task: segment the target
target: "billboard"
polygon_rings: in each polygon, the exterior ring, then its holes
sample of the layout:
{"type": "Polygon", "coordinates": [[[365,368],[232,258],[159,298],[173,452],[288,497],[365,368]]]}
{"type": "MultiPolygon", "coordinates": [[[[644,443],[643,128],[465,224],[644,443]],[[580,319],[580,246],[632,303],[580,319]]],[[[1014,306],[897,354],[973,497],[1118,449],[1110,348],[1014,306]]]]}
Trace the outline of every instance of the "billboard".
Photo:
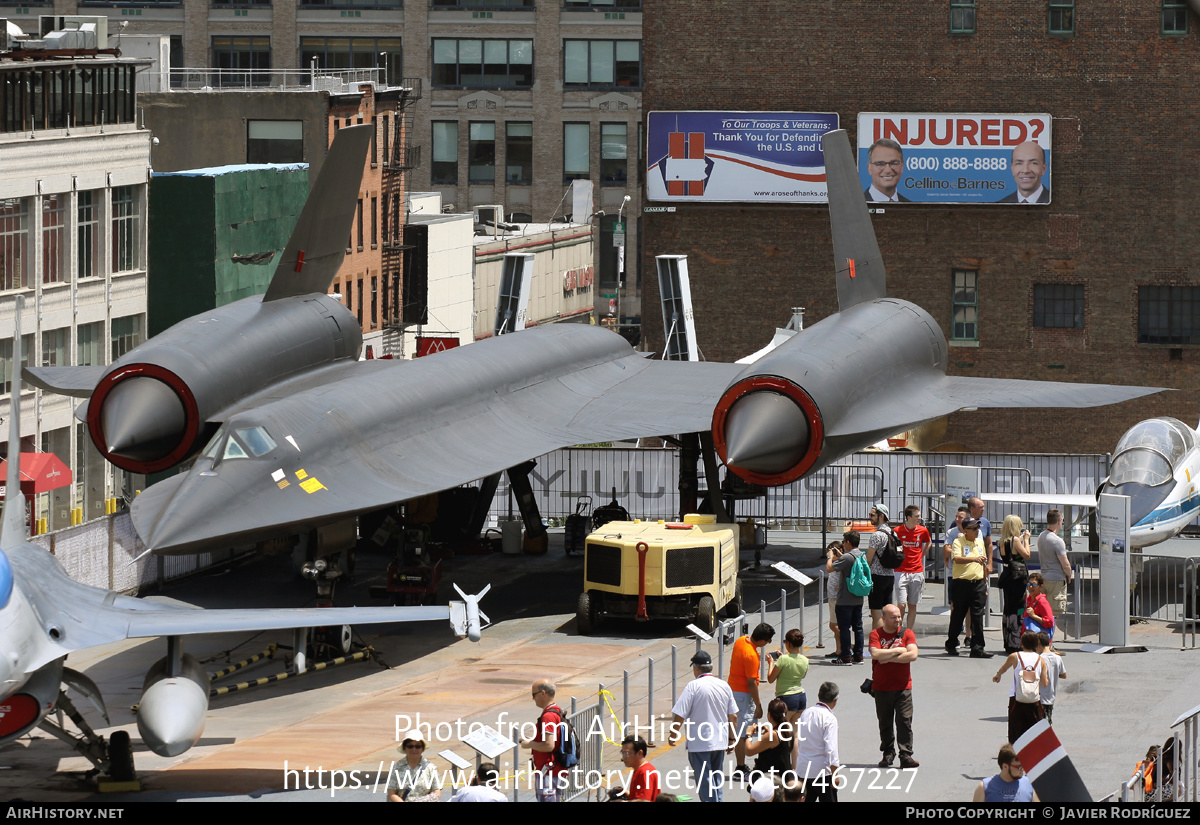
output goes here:
{"type": "Polygon", "coordinates": [[[1051,116],[1047,114],[994,114],[864,113],[858,114],[858,161],[860,178],[867,201],[884,201],[950,204],[987,204],[1042,205],[1051,203],[1051,116]],[[873,156],[868,157],[872,145],[877,147],[873,156]]]}
{"type": "Polygon", "coordinates": [[[648,113],[646,136],[647,152],[646,198],[651,201],[675,202],[822,203],[827,202],[824,162],[820,141],[822,135],[840,127],[836,113],[675,111],[648,113]]]}

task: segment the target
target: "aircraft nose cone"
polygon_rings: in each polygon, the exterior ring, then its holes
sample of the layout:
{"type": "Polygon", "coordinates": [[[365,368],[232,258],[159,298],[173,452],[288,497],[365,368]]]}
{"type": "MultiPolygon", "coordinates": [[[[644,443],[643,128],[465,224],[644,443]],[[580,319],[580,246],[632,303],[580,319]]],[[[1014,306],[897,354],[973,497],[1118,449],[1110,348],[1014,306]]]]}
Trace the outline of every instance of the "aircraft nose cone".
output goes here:
{"type": "Polygon", "coordinates": [[[116,384],[106,397],[101,412],[101,425],[108,453],[135,461],[154,461],[167,456],[178,444],[186,429],[186,414],[180,399],[170,387],[157,379],[146,377],[135,377],[116,384]]]}
{"type": "Polygon", "coordinates": [[[764,475],[776,475],[790,470],[802,460],[808,449],[810,441],[809,425],[803,412],[792,400],[781,394],[769,391],[758,391],[746,394],[734,402],[727,416],[725,428],[726,463],[732,467],[764,475]]]}

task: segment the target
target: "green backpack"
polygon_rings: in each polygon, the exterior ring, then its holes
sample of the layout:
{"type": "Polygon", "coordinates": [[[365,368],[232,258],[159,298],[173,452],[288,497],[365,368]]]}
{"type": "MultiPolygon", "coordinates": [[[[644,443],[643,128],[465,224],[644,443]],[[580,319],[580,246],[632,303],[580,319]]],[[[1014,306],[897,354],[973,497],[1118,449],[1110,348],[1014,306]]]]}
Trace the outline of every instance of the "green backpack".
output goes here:
{"type": "Polygon", "coordinates": [[[873,586],[873,581],[869,563],[867,561],[865,553],[860,552],[846,578],[845,585],[851,595],[862,597],[869,595],[873,586]]]}

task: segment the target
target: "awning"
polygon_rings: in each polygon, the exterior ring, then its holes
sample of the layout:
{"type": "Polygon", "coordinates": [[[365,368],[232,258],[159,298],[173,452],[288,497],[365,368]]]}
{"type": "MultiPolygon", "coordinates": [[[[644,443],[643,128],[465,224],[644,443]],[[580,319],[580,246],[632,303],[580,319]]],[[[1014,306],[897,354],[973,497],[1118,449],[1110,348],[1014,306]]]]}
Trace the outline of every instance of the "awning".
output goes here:
{"type": "MultiPolygon", "coordinates": [[[[54,453],[21,453],[20,458],[20,485],[23,495],[30,496],[67,486],[72,483],[72,472],[54,453]]],[[[0,491],[2,491],[7,471],[7,459],[0,462],[0,491]]]]}

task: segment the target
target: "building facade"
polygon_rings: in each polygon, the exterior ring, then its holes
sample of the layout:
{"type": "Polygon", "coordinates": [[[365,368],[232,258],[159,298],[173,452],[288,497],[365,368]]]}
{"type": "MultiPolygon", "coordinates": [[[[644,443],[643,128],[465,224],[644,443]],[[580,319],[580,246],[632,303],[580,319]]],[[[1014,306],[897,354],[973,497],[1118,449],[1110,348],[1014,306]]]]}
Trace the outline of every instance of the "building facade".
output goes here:
{"type": "MultiPolygon", "coordinates": [[[[11,415],[11,379],[17,367],[12,349],[16,296],[24,296],[22,363],[27,366],[106,365],[142,341],[146,331],[146,217],[151,137],[135,120],[134,73],[146,64],[103,57],[91,59],[18,62],[0,60],[0,293],[0,418],[11,415]]],[[[133,495],[123,475],[106,464],[74,413],[79,400],[38,390],[24,382],[21,409],[24,451],[52,452],[72,469],[74,484],[38,496],[33,505],[35,517],[52,529],[104,515],[116,498],[133,495]]]]}
{"type": "Polygon", "coordinates": [[[438,190],[448,211],[468,212],[473,206],[499,204],[515,220],[543,222],[569,213],[570,200],[563,200],[573,179],[591,179],[596,186],[595,219],[600,224],[599,285],[609,295],[615,291],[618,266],[612,228],[620,211],[627,228],[627,289],[621,300],[621,315],[638,316],[640,187],[638,182],[643,65],[641,36],[643,0],[340,0],[190,0],[127,2],[123,0],[49,0],[43,3],[14,3],[13,20],[42,13],[107,15],[111,32],[168,35],[172,66],[223,69],[228,83],[242,70],[295,72],[313,69],[377,69],[394,86],[409,78],[423,81],[426,90],[413,109],[411,146],[421,147],[422,160],[409,183],[419,191],[438,190]]]}
{"type": "MultiPolygon", "coordinates": [[[[900,203],[877,207],[873,221],[888,272],[888,294],[915,302],[938,320],[950,345],[949,372],[958,375],[1151,385],[1181,390],[1101,409],[976,412],[951,415],[945,439],[978,451],[1108,452],[1123,431],[1141,418],[1168,414],[1194,425],[1200,388],[1200,199],[1194,197],[1200,81],[1200,22],[1182,1],[1154,0],[1084,3],[1067,0],[958,0],[885,4],[854,0],[785,11],[781,5],[715,1],[652,4],[643,21],[647,111],[832,112],[861,148],[876,137],[857,133],[861,113],[1047,113],[1051,119],[1050,203],[1031,206],[900,203]],[[680,48],[681,37],[703,12],[704,42],[680,48]]],[[[699,344],[711,360],[733,360],[762,346],[795,306],[804,306],[809,326],[837,310],[828,210],[820,204],[679,204],[673,212],[645,215],[643,271],[651,272],[654,254],[687,254],[699,344]]],[[[647,348],[662,350],[662,329],[646,323],[647,348]]],[[[645,306],[658,306],[657,284],[646,279],[645,306]]],[[[917,186],[922,177],[907,166],[904,186],[917,186]]],[[[863,403],[872,403],[877,387],[863,387],[863,403]]]]}

